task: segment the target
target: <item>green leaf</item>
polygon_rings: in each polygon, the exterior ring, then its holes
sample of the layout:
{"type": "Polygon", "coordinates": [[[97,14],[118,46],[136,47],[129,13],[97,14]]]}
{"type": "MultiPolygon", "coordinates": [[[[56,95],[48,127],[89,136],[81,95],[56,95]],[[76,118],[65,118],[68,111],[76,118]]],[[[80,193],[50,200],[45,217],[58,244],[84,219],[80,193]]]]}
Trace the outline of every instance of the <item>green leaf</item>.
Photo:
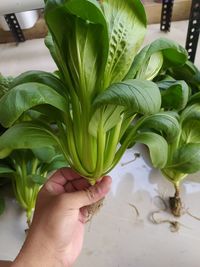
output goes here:
{"type": "Polygon", "coordinates": [[[67,107],[68,105],[66,99],[54,90],[48,86],[37,83],[27,83],[16,86],[5,95],[0,99],[0,120],[1,124],[5,127],[9,127],[26,111],[38,105],[47,104],[52,106],[63,112],[68,112],[67,107]]]}
{"type": "Polygon", "coordinates": [[[185,145],[184,145],[175,152],[173,159],[172,165],[167,167],[171,168],[175,169],[175,170],[180,172],[189,174],[190,173],[194,173],[200,170],[200,143],[189,143],[185,145]]]}
{"type": "Polygon", "coordinates": [[[0,72],[0,99],[8,90],[9,92],[11,81],[12,83],[13,77],[10,76],[6,77],[4,77],[0,72]]]}
{"type": "Polygon", "coordinates": [[[102,105],[110,104],[113,105],[117,105],[125,107],[125,110],[128,110],[132,112],[132,114],[136,113],[147,114],[152,114],[157,112],[160,110],[161,102],[161,98],[159,90],[156,84],[152,82],[148,81],[136,80],[129,80],[114,84],[113,84],[105,91],[98,96],[94,101],[94,107],[98,107],[102,105]]]}
{"type": "Polygon", "coordinates": [[[168,156],[168,145],[165,139],[161,136],[155,133],[149,132],[142,132],[144,133],[140,133],[134,138],[135,142],[140,143],[142,143],[148,146],[152,163],[155,168],[162,168],[166,165],[168,156]]]}
{"type": "Polygon", "coordinates": [[[24,73],[23,73],[14,79],[10,85],[11,88],[13,88],[19,85],[26,83],[30,83],[34,82],[35,83],[39,83],[47,86],[54,89],[54,90],[58,92],[58,94],[65,95],[66,91],[66,87],[64,85],[61,81],[61,80],[51,73],[46,72],[42,71],[28,71],[24,73]]]}
{"type": "Polygon", "coordinates": [[[57,52],[56,45],[54,43],[52,36],[50,32],[48,32],[47,36],[46,36],[44,41],[46,46],[48,49],[58,68],[60,70],[59,73],[61,72],[62,74],[62,57],[58,50],[57,52]]]}
{"type": "Polygon", "coordinates": [[[45,163],[51,162],[53,158],[54,158],[57,153],[55,148],[53,147],[40,147],[38,148],[33,148],[32,151],[37,158],[42,162],[47,162],[45,163]]]}
{"type": "Polygon", "coordinates": [[[100,108],[97,109],[92,117],[90,122],[89,125],[89,133],[95,137],[97,137],[99,129],[99,123],[101,122],[103,125],[104,132],[106,132],[108,131],[121,121],[121,115],[124,110],[124,107],[120,106],[111,105],[107,105],[107,106],[100,108]]]}
{"type": "Polygon", "coordinates": [[[55,45],[50,44],[51,52],[56,62],[59,62],[59,69],[65,78],[65,81],[68,87],[74,89],[79,97],[89,97],[96,91],[100,90],[102,83],[101,82],[108,51],[108,37],[107,24],[104,16],[97,1],[83,0],[59,1],[51,0],[47,2],[45,10],[45,17],[55,45]]]}
{"type": "Polygon", "coordinates": [[[105,87],[109,87],[110,83],[117,82],[121,81],[125,76],[130,68],[134,58],[138,51],[142,43],[145,36],[146,30],[146,18],[145,11],[143,6],[139,0],[128,0],[124,1],[120,0],[105,0],[101,2],[101,3],[104,14],[108,23],[109,35],[109,50],[104,79],[105,79],[105,87]]]}
{"type": "MultiPolygon", "coordinates": [[[[163,60],[165,69],[170,67],[183,65],[186,62],[187,58],[187,52],[183,47],[176,43],[170,40],[163,38],[159,38],[150,44],[144,47],[138,54],[135,58],[129,71],[125,78],[125,79],[129,79],[138,78],[136,77],[144,78],[146,75],[148,69],[151,68],[151,73],[155,73],[154,78],[160,69],[160,61],[158,60],[154,61],[153,62],[151,58],[158,52],[162,53],[163,60]],[[154,72],[153,70],[154,67],[154,72]]],[[[152,78],[151,75],[147,78],[152,78]]]]}
{"type": "Polygon", "coordinates": [[[169,70],[170,73],[175,79],[180,80],[185,80],[191,87],[193,91],[193,92],[199,90],[200,90],[200,71],[192,62],[188,60],[183,66],[174,67],[169,70]]]}
{"type": "Polygon", "coordinates": [[[193,120],[198,121],[200,121],[200,103],[198,104],[194,104],[189,106],[181,113],[180,120],[182,124],[183,127],[185,123],[186,124],[189,121],[193,120]]]}
{"type": "Polygon", "coordinates": [[[182,133],[182,140],[187,143],[200,143],[200,104],[193,104],[195,105],[188,106],[182,113],[180,119],[181,119],[182,133]]]}
{"type": "Polygon", "coordinates": [[[69,166],[68,162],[66,160],[63,155],[59,154],[56,156],[55,156],[49,164],[46,164],[42,170],[42,171],[50,173],[51,172],[55,170],[56,170],[67,167],[69,166]]]}
{"type": "Polygon", "coordinates": [[[189,101],[189,105],[190,104],[200,103],[200,92],[193,94],[190,99],[189,101]]]}
{"type": "Polygon", "coordinates": [[[185,108],[187,104],[190,90],[188,86],[185,82],[186,81],[160,81],[162,82],[158,82],[157,84],[161,91],[162,101],[162,107],[166,110],[175,110],[179,111],[185,108]]]}
{"type": "Polygon", "coordinates": [[[0,164],[0,175],[3,174],[15,173],[14,172],[14,170],[6,165],[2,164],[0,164]]]}
{"type": "Polygon", "coordinates": [[[179,133],[181,129],[179,123],[177,119],[177,113],[169,112],[162,112],[155,114],[151,115],[146,118],[143,119],[142,122],[138,128],[138,131],[153,131],[158,134],[162,135],[169,143],[173,142],[179,133]]]}
{"type": "Polygon", "coordinates": [[[28,175],[30,176],[26,177],[36,184],[41,185],[43,185],[46,181],[47,179],[48,178],[41,175],[35,174],[31,174],[33,175],[28,175]]]}
{"type": "Polygon", "coordinates": [[[141,68],[138,72],[135,78],[150,80],[153,80],[154,77],[156,77],[163,65],[163,56],[161,52],[157,52],[153,54],[145,64],[143,64],[141,68]]]}
{"type": "Polygon", "coordinates": [[[4,198],[0,195],[0,214],[1,216],[4,211],[5,209],[5,202],[4,198]]]}
{"type": "Polygon", "coordinates": [[[0,136],[0,158],[4,158],[8,156],[11,152],[12,150],[19,149],[31,149],[40,147],[57,146],[59,145],[59,141],[55,135],[52,132],[50,128],[37,122],[26,122],[15,125],[7,130],[4,134],[0,136]]]}
{"type": "Polygon", "coordinates": [[[187,143],[200,143],[200,121],[198,120],[188,120],[183,122],[185,123],[182,126],[182,132],[181,136],[182,142],[187,143]]]}

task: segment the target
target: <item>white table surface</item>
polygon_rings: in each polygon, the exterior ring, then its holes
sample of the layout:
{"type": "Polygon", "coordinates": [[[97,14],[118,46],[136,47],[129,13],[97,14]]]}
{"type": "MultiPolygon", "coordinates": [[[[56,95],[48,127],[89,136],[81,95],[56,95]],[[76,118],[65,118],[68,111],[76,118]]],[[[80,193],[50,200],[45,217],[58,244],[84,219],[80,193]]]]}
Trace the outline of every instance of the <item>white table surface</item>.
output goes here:
{"type": "MultiPolygon", "coordinates": [[[[100,211],[87,226],[86,230],[84,246],[82,253],[74,267],[161,267],[200,267],[200,222],[185,214],[178,220],[182,225],[179,231],[175,233],[171,232],[167,223],[155,225],[149,220],[149,214],[153,211],[157,210],[162,207],[162,203],[155,198],[158,194],[166,198],[173,194],[173,188],[169,182],[163,178],[160,172],[151,168],[146,151],[144,151],[145,158],[142,156],[135,161],[125,166],[121,166],[121,163],[127,162],[134,157],[134,152],[140,152],[145,150],[138,145],[133,149],[128,150],[118,165],[111,173],[113,180],[111,192],[104,202],[104,205],[100,211]],[[141,215],[137,218],[136,213],[129,203],[135,204],[141,215]]],[[[6,212],[0,218],[0,259],[13,259],[18,252],[25,237],[24,229],[26,229],[25,216],[13,199],[7,197],[6,206],[6,212]]],[[[189,208],[193,214],[200,217],[200,209],[199,205],[200,195],[200,181],[199,174],[189,176],[182,186],[181,191],[182,198],[186,208],[189,208]]],[[[164,219],[174,219],[168,212],[162,212],[157,217],[164,219]]]]}

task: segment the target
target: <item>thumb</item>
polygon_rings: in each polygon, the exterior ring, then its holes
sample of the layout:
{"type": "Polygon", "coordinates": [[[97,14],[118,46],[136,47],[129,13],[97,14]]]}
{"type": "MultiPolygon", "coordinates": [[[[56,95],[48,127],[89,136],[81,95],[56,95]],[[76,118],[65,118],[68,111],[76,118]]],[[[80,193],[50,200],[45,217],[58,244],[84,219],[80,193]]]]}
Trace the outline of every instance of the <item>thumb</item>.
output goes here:
{"type": "Polygon", "coordinates": [[[109,176],[104,176],[100,182],[93,186],[92,186],[85,190],[73,192],[74,193],[67,193],[66,195],[67,199],[67,203],[66,204],[72,209],[79,209],[85,206],[91,205],[92,204],[98,201],[104,197],[109,192],[112,181],[111,177],[109,176]]]}

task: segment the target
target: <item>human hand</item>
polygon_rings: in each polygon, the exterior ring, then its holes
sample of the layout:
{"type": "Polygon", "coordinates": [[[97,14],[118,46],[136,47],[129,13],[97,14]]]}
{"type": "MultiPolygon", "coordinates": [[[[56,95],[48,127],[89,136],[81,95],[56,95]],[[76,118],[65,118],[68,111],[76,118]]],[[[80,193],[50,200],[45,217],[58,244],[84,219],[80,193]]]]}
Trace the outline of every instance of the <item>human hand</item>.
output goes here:
{"type": "Polygon", "coordinates": [[[56,267],[63,266],[68,267],[72,265],[80,253],[82,247],[84,231],[84,223],[86,222],[88,215],[88,206],[102,199],[109,191],[111,183],[111,178],[108,176],[103,177],[101,181],[94,186],[89,185],[87,181],[69,168],[65,168],[58,171],[48,180],[39,193],[34,214],[33,221],[24,245],[19,255],[14,262],[12,266],[15,267],[19,266],[21,267],[25,266],[34,267],[40,266],[45,267],[56,267]]]}

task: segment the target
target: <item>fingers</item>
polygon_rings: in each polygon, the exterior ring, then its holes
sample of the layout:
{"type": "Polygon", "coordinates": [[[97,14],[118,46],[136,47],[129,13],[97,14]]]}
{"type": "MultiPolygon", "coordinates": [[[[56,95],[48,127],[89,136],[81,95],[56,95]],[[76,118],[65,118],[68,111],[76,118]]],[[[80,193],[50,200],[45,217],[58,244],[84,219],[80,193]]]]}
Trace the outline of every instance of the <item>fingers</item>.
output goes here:
{"type": "Polygon", "coordinates": [[[85,178],[81,178],[79,179],[75,179],[77,180],[70,181],[65,185],[65,189],[67,193],[73,192],[76,191],[84,190],[90,187],[91,186],[85,178]]]}
{"type": "MultiPolygon", "coordinates": [[[[69,181],[73,181],[73,179],[80,179],[80,175],[78,174],[70,168],[62,168],[54,173],[44,186],[44,189],[41,191],[46,191],[54,195],[57,195],[65,192],[65,187],[64,189],[65,184],[69,181]]],[[[73,189],[72,192],[74,191],[73,189]]]]}
{"type": "Polygon", "coordinates": [[[100,182],[95,185],[90,187],[85,190],[75,192],[71,193],[68,193],[65,195],[66,199],[66,206],[70,207],[70,209],[79,209],[85,206],[91,205],[92,204],[98,201],[104,197],[109,192],[112,181],[111,177],[107,176],[105,176],[100,182]]]}
{"type": "Polygon", "coordinates": [[[76,179],[80,179],[81,176],[74,171],[70,168],[61,168],[61,169],[55,172],[50,179],[51,181],[61,185],[63,185],[68,181],[70,181],[76,179]]]}

